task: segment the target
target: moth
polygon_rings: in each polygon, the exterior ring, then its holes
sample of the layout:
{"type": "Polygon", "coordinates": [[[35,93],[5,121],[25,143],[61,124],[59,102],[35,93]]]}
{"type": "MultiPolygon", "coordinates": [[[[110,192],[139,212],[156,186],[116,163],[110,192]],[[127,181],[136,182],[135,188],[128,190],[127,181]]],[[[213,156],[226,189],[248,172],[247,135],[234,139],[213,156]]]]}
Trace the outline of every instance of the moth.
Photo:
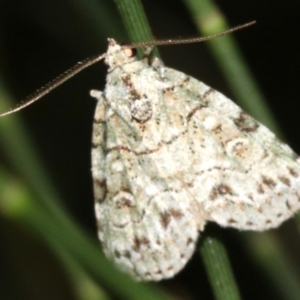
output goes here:
{"type": "MultiPolygon", "coordinates": [[[[150,45],[146,43],[122,46],[113,39],[109,39],[106,53],[80,63],[40,90],[21,106],[7,113],[14,112],[30,104],[87,66],[103,59],[109,67],[104,92],[92,90],[90,94],[98,100],[94,119],[92,145],[92,173],[94,184],[95,206],[98,234],[104,252],[118,267],[138,280],[151,280],[156,281],[172,277],[184,267],[194,252],[196,242],[208,221],[213,221],[224,227],[233,227],[240,230],[253,230],[260,231],[277,227],[300,209],[300,162],[298,156],[285,144],[279,141],[271,131],[251,117],[229,99],[212,88],[186,74],[164,66],[160,60],[154,59],[150,64],[148,57],[137,59],[133,54],[132,48],[150,45]]],[[[253,24],[249,23],[232,29],[228,32],[253,24]]],[[[170,40],[150,44],[168,44],[170,40]]]]}

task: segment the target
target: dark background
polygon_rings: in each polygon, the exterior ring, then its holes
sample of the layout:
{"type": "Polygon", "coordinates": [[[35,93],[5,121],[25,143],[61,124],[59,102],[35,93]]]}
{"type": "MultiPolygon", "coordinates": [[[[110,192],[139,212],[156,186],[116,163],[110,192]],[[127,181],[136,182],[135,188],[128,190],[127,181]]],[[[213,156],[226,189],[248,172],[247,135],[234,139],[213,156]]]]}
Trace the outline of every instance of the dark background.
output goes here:
{"type": "MultiPolygon", "coordinates": [[[[113,1],[93,1],[101,11],[104,4],[110,12],[110,22],[103,22],[103,35],[83,13],[69,1],[47,0],[0,1],[0,67],[6,85],[17,103],[34,91],[77,62],[92,55],[106,51],[106,37],[113,37],[121,42],[129,41],[113,1]]],[[[35,104],[19,113],[29,131],[50,176],[64,200],[62,204],[73,218],[92,236],[96,236],[90,163],[90,150],[92,122],[96,101],[88,95],[90,89],[104,89],[106,67],[101,63],[83,72],[35,104]]],[[[257,20],[257,25],[234,34],[251,71],[281,127],[287,141],[296,152],[300,153],[299,98],[300,89],[299,78],[300,61],[299,56],[300,2],[289,0],[283,2],[250,0],[252,1],[216,1],[232,27],[253,20],[257,20]]],[[[5,266],[0,268],[0,295],[1,299],[19,298],[20,294],[10,292],[14,287],[24,293],[22,299],[40,299],[41,295],[46,299],[73,299],[71,288],[59,264],[47,249],[28,233],[2,220],[1,234],[3,243],[10,243],[11,253],[5,253],[5,266]],[[33,255],[39,266],[31,268],[30,260],[33,255]],[[5,296],[1,298],[1,290],[5,296]]],[[[213,230],[220,234],[229,252],[244,299],[282,299],[270,281],[247,255],[247,251],[237,231],[220,229],[210,225],[208,230],[213,230]]],[[[165,47],[160,48],[163,60],[167,66],[180,70],[197,78],[233,99],[233,96],[206,45],[202,44],[165,47]]],[[[197,31],[183,2],[178,0],[169,1],[165,0],[156,1],[144,0],[143,4],[156,38],[170,38],[198,36],[197,31]]],[[[178,293],[185,299],[198,299],[197,295],[201,292],[201,299],[211,299],[212,295],[200,260],[198,256],[176,280],[177,291],[171,280],[163,285],[178,293]]],[[[282,236],[289,234],[298,238],[294,224],[291,220],[277,231],[282,236]]],[[[289,252],[299,253],[299,242],[291,243],[289,252]]],[[[291,255],[290,259],[294,263],[300,263],[291,255]]],[[[3,155],[3,163],[9,164],[3,155]]]]}

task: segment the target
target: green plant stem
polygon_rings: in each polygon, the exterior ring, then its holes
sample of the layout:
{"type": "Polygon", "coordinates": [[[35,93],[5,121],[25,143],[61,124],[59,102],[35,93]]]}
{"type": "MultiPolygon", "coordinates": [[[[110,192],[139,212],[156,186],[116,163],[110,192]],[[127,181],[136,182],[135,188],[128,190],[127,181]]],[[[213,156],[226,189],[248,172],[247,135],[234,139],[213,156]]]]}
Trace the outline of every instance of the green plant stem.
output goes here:
{"type": "MultiPolygon", "coordinates": [[[[148,21],[144,10],[142,4],[140,0],[114,0],[117,6],[127,32],[132,42],[149,41],[155,40],[154,38],[148,21]]],[[[159,56],[157,49],[155,48],[152,55],[159,56]]]]}
{"type": "Polygon", "coordinates": [[[236,300],[241,299],[237,285],[233,274],[228,256],[225,248],[219,240],[215,238],[210,236],[206,236],[203,241],[200,247],[200,251],[210,280],[215,298],[219,300],[236,300]]]}

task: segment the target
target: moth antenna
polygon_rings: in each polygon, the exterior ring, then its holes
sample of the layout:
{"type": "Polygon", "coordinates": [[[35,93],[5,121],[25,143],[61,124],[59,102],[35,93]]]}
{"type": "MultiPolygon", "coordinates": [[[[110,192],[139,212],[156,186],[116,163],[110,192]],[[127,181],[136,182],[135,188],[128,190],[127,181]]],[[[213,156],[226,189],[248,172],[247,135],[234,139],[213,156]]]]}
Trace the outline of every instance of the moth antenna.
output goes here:
{"type": "Polygon", "coordinates": [[[140,47],[157,46],[171,45],[178,44],[196,43],[210,40],[219,37],[223,36],[228,34],[245,28],[253,25],[257,22],[256,21],[253,21],[240,25],[237,26],[224,31],[213,35],[202,37],[191,38],[183,39],[171,39],[152,41],[139,42],[131,44],[125,45],[122,47],[127,48],[136,48],[140,47]]]}
{"type": "Polygon", "coordinates": [[[67,70],[45,85],[34,92],[24,99],[17,107],[10,110],[4,113],[0,114],[0,117],[14,113],[34,103],[54,89],[56,88],[66,81],[74,76],[78,73],[90,66],[102,60],[106,57],[106,53],[102,53],[104,54],[94,56],[86,59],[77,63],[72,67],[67,70]]]}
{"type": "MultiPolygon", "coordinates": [[[[25,98],[17,107],[1,114],[0,113],[0,117],[14,113],[34,103],[54,89],[86,68],[102,60],[106,57],[106,53],[88,58],[78,63],[69,69],[58,76],[53,80],[25,98]]],[[[134,48],[154,46],[158,46],[180,44],[194,43],[206,41],[237,31],[255,24],[256,20],[248,23],[243,24],[213,35],[202,37],[191,38],[185,39],[170,39],[154,41],[148,41],[135,43],[122,46],[124,48],[134,48]]]]}

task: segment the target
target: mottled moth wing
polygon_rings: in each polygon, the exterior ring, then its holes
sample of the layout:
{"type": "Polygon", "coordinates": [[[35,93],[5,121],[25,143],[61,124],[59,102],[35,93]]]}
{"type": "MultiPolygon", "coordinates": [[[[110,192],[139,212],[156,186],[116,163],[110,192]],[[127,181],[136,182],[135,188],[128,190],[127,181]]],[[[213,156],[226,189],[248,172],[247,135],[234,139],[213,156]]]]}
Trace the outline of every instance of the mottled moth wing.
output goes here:
{"type": "Polygon", "coordinates": [[[172,276],[184,266],[193,253],[200,226],[197,222],[197,206],[195,201],[182,184],[179,178],[166,178],[163,171],[166,166],[164,161],[165,150],[158,137],[156,145],[151,145],[153,141],[147,142],[147,138],[137,124],[129,124],[118,114],[107,108],[99,101],[96,111],[94,125],[93,154],[93,171],[97,219],[99,236],[105,253],[111,258],[123,269],[139,279],[148,280],[158,280],[172,276]]]}
{"type": "Polygon", "coordinates": [[[186,142],[192,149],[190,160],[193,178],[190,182],[184,182],[189,187],[189,191],[203,210],[207,213],[208,219],[214,221],[223,226],[230,226],[238,229],[263,230],[276,227],[300,209],[300,166],[298,156],[292,151],[290,147],[278,140],[271,131],[248,115],[229,99],[223,95],[195,79],[166,67],[164,73],[167,80],[174,82],[182,77],[183,86],[173,90],[170,96],[175,102],[180,101],[189,107],[183,117],[187,119],[186,128],[186,142]]]}
{"type": "Polygon", "coordinates": [[[185,74],[158,64],[154,67],[148,65],[147,61],[127,57],[123,49],[111,39],[106,61],[110,67],[104,92],[93,92],[98,100],[95,116],[93,139],[92,161],[98,230],[104,251],[119,267],[136,278],[144,280],[159,280],[173,276],[182,269],[193,253],[198,234],[204,227],[207,221],[214,221],[223,226],[229,226],[241,229],[263,230],[276,227],[298,210],[300,206],[299,196],[300,164],[296,156],[288,146],[282,143],[265,127],[250,117],[229,99],[201,82],[185,74]]]}

